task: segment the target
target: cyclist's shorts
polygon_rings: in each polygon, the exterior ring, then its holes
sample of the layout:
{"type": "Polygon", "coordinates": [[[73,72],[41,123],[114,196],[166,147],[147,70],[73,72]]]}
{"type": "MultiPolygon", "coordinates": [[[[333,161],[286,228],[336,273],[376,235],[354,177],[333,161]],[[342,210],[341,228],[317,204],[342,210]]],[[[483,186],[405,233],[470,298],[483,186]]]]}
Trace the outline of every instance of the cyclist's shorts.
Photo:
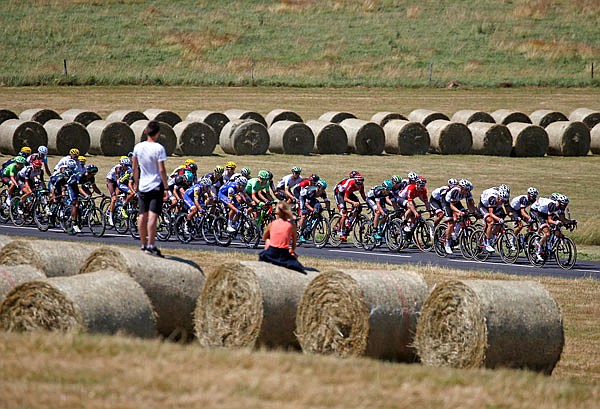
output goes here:
{"type": "MultiPolygon", "coordinates": [[[[453,217],[453,211],[450,206],[451,205],[447,202],[445,201],[441,203],[444,209],[444,214],[446,215],[447,219],[452,219],[453,217]]],[[[464,207],[461,202],[456,202],[455,201],[454,206],[461,211],[463,211],[464,207]]]]}
{"type": "Polygon", "coordinates": [[[378,201],[380,205],[385,212],[386,208],[386,202],[384,198],[368,198],[367,197],[366,202],[369,208],[374,212],[376,212],[377,208],[378,201]]]}
{"type": "Polygon", "coordinates": [[[317,211],[321,209],[321,204],[318,199],[314,198],[308,199],[309,200],[303,199],[301,198],[300,202],[300,206],[301,214],[305,215],[309,213],[310,213],[310,211],[306,205],[307,202],[312,207],[317,211]]]}
{"type": "Polygon", "coordinates": [[[118,188],[122,193],[128,194],[130,190],[128,185],[121,183],[119,183],[118,188]]]}
{"type": "Polygon", "coordinates": [[[219,201],[220,201],[226,205],[232,204],[237,208],[239,209],[239,203],[235,200],[231,199],[228,195],[226,195],[219,193],[218,197],[219,201]]]}
{"type": "Polygon", "coordinates": [[[192,210],[192,209],[196,208],[195,204],[193,199],[187,195],[183,195],[183,200],[188,210],[192,210]]]}
{"type": "MultiPolygon", "coordinates": [[[[335,199],[338,209],[341,209],[346,210],[347,208],[346,206],[347,204],[344,199],[345,195],[345,192],[335,192],[335,199]]],[[[350,193],[348,196],[349,199],[353,201],[359,201],[358,197],[353,193],[350,193]]]]}
{"type": "Polygon", "coordinates": [[[547,225],[548,214],[546,213],[541,213],[537,210],[531,209],[530,212],[531,217],[535,219],[538,223],[541,228],[543,225],[547,225]]]}
{"type": "Polygon", "coordinates": [[[522,219],[522,217],[521,212],[515,209],[510,206],[508,206],[508,211],[510,215],[512,220],[517,221],[522,219]]]}
{"type": "Polygon", "coordinates": [[[441,201],[432,197],[431,197],[429,202],[430,202],[431,207],[435,212],[436,214],[441,213],[445,213],[445,211],[444,206],[441,201]]]}

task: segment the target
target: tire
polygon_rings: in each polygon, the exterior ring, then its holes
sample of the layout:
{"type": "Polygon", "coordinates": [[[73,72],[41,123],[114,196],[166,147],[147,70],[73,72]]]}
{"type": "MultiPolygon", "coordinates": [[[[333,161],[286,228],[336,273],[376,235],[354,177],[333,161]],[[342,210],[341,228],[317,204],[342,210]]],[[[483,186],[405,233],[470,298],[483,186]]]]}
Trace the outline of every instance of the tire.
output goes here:
{"type": "Polygon", "coordinates": [[[446,257],[447,255],[445,249],[445,245],[446,239],[445,237],[447,225],[441,224],[435,228],[434,232],[433,247],[436,254],[441,257],[446,257]]]}
{"type": "Polygon", "coordinates": [[[171,218],[167,210],[163,209],[163,211],[158,215],[157,226],[157,231],[156,236],[157,240],[162,241],[160,242],[168,241],[174,229],[173,224],[171,221],[171,218]]]}
{"type": "Polygon", "coordinates": [[[519,255],[518,240],[514,232],[510,230],[506,230],[503,234],[501,234],[497,244],[497,248],[499,252],[501,258],[505,263],[510,264],[514,264],[517,260],[519,255]],[[514,247],[514,249],[511,249],[511,240],[514,247]]]}
{"type": "Polygon", "coordinates": [[[557,263],[560,268],[567,270],[571,269],[576,263],[577,255],[576,245],[569,237],[564,237],[558,240],[555,247],[555,258],[557,263]]]}
{"type": "Polygon", "coordinates": [[[530,238],[527,244],[527,249],[526,253],[528,257],[530,264],[536,267],[542,267],[547,260],[547,254],[544,252],[542,252],[542,256],[543,260],[538,260],[536,256],[537,250],[538,245],[541,238],[541,235],[535,232],[530,238]]]}
{"type": "Polygon", "coordinates": [[[50,216],[46,213],[46,207],[49,205],[44,205],[40,200],[36,200],[33,207],[33,216],[34,222],[38,229],[43,232],[48,230],[51,224],[50,220],[50,216]]]}
{"type": "Polygon", "coordinates": [[[120,234],[126,234],[129,229],[129,219],[131,216],[129,213],[127,218],[123,217],[122,212],[123,204],[117,204],[113,213],[113,225],[116,232],[120,234]]]}
{"type": "Polygon", "coordinates": [[[433,246],[433,237],[434,229],[432,221],[423,221],[418,223],[413,233],[413,237],[418,248],[423,252],[428,252],[432,250],[433,246]]]}
{"type": "Polygon", "coordinates": [[[0,222],[3,223],[7,223],[10,219],[10,206],[6,204],[6,201],[8,197],[7,189],[3,189],[0,193],[0,222]]]}
{"type": "Polygon", "coordinates": [[[321,217],[315,222],[311,234],[311,238],[316,248],[322,248],[328,243],[330,236],[331,232],[331,228],[328,220],[321,217]]]}
{"type": "Polygon", "coordinates": [[[352,231],[353,243],[356,248],[364,248],[364,236],[363,238],[364,232],[363,233],[364,224],[369,220],[365,215],[359,214],[356,219],[352,227],[352,231]]]}
{"type": "Polygon", "coordinates": [[[214,235],[214,227],[215,215],[211,214],[207,214],[202,218],[201,229],[203,238],[206,243],[212,245],[216,243],[214,235]]]}
{"type": "Polygon", "coordinates": [[[471,253],[474,260],[485,261],[489,258],[490,254],[485,250],[484,246],[485,232],[482,230],[475,230],[471,236],[471,241],[470,239],[471,247],[471,253]]]}
{"type": "Polygon", "coordinates": [[[19,214],[18,210],[20,209],[20,197],[13,197],[11,200],[11,205],[9,210],[10,212],[10,218],[12,222],[15,226],[23,226],[25,223],[25,219],[23,214],[19,214]]]}
{"type": "Polygon", "coordinates": [[[360,226],[360,237],[362,246],[365,250],[370,251],[374,249],[376,245],[376,241],[374,237],[374,228],[372,220],[363,220],[360,226]]]}
{"type": "Polygon", "coordinates": [[[102,212],[100,209],[95,206],[88,210],[87,219],[87,225],[91,232],[95,237],[101,237],[104,235],[106,227],[106,222],[102,212]]]}
{"type": "Polygon", "coordinates": [[[257,248],[259,244],[260,240],[260,230],[258,226],[254,220],[246,218],[242,224],[239,232],[241,241],[249,248],[257,248]]]}
{"type": "Polygon", "coordinates": [[[385,236],[386,244],[389,250],[393,252],[399,251],[403,246],[404,237],[402,229],[402,224],[399,219],[395,219],[388,222],[387,228],[385,232],[385,236]]]}
{"type": "Polygon", "coordinates": [[[475,231],[474,227],[469,226],[463,230],[460,234],[459,241],[460,252],[464,259],[468,260],[473,258],[471,246],[471,238],[475,231]]]}
{"type": "Polygon", "coordinates": [[[229,246],[232,240],[232,236],[227,232],[227,220],[224,216],[220,216],[215,219],[213,226],[213,231],[215,240],[219,245],[224,246],[229,246]]]}
{"type": "Polygon", "coordinates": [[[138,221],[139,211],[135,208],[130,214],[128,220],[127,219],[129,233],[134,239],[139,240],[140,238],[138,227],[138,221]]]}
{"type": "Polygon", "coordinates": [[[335,214],[330,220],[330,229],[331,231],[329,239],[329,244],[334,247],[339,247],[341,243],[340,234],[340,226],[339,226],[341,218],[341,214],[335,214]]]}
{"type": "Polygon", "coordinates": [[[70,235],[75,234],[73,230],[72,209],[72,205],[63,205],[59,212],[59,222],[60,226],[64,232],[70,235]]]}
{"type": "Polygon", "coordinates": [[[174,228],[175,234],[177,238],[180,242],[185,244],[190,242],[193,237],[193,229],[192,224],[188,222],[186,214],[180,214],[175,221],[174,228]]]}

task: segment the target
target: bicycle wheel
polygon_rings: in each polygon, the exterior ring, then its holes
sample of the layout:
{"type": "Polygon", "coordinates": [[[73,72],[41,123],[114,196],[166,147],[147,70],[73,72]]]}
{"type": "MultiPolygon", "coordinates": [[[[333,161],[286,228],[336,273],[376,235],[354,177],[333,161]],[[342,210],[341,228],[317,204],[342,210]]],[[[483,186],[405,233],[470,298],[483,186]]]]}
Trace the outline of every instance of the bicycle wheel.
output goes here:
{"type": "Polygon", "coordinates": [[[138,227],[138,220],[139,212],[136,208],[130,212],[128,220],[127,218],[128,228],[131,236],[136,240],[140,238],[138,227]]]}
{"type": "Polygon", "coordinates": [[[402,230],[402,225],[400,220],[396,219],[390,221],[385,232],[385,236],[386,244],[389,250],[394,252],[398,251],[403,247],[403,243],[404,237],[402,230]]]}
{"type": "Polygon", "coordinates": [[[241,241],[249,248],[257,248],[260,241],[260,230],[258,226],[254,220],[250,219],[245,219],[241,225],[239,232],[241,241]]]}
{"type": "Polygon", "coordinates": [[[48,204],[44,205],[40,200],[36,200],[33,207],[33,214],[34,222],[37,227],[40,231],[47,231],[50,226],[50,218],[48,204]]]}
{"type": "Polygon", "coordinates": [[[432,222],[424,220],[424,221],[418,223],[414,231],[413,236],[415,243],[419,249],[423,252],[428,252],[432,250],[433,246],[434,227],[432,222]]]}
{"type": "Polygon", "coordinates": [[[104,234],[106,226],[106,222],[102,212],[98,207],[92,206],[88,211],[86,217],[87,221],[87,225],[94,237],[102,237],[104,234]]]}
{"type": "Polygon", "coordinates": [[[475,231],[475,229],[469,226],[461,231],[458,239],[460,252],[464,259],[468,260],[473,258],[471,246],[471,237],[475,231]]]}
{"type": "Polygon", "coordinates": [[[338,247],[341,243],[341,236],[342,231],[340,227],[341,214],[335,214],[330,220],[330,225],[331,231],[329,239],[329,244],[334,247],[338,247]]]}
{"type": "Polygon", "coordinates": [[[113,213],[113,226],[116,232],[120,234],[126,234],[129,228],[128,220],[130,216],[124,209],[123,204],[117,204],[113,213]]]}
{"type": "Polygon", "coordinates": [[[25,221],[23,210],[20,204],[20,197],[13,197],[11,201],[11,205],[9,210],[10,212],[10,218],[12,222],[15,226],[20,226],[24,225],[25,221]]]}
{"type": "Polygon", "coordinates": [[[63,231],[70,235],[76,234],[73,229],[72,210],[72,205],[63,205],[59,212],[59,224],[63,231]]]}
{"type": "Polygon", "coordinates": [[[0,222],[3,223],[7,223],[10,219],[10,201],[7,205],[8,194],[7,190],[3,189],[0,193],[0,222]]]}
{"type": "Polygon", "coordinates": [[[475,230],[471,236],[470,244],[471,252],[472,256],[474,260],[482,261],[486,261],[489,257],[490,253],[485,250],[485,246],[484,241],[486,237],[484,230],[475,230]]]}
{"type": "Polygon", "coordinates": [[[174,225],[175,234],[178,240],[182,243],[188,243],[192,240],[193,236],[193,230],[191,222],[189,222],[186,214],[180,214],[177,218],[174,225]]]}
{"type": "Polygon", "coordinates": [[[362,246],[365,250],[370,251],[374,249],[376,245],[376,241],[374,237],[374,230],[373,221],[366,219],[361,223],[360,230],[360,237],[362,246]]]}
{"type": "Polygon", "coordinates": [[[321,248],[325,246],[329,240],[331,232],[331,228],[328,220],[321,217],[315,222],[311,234],[311,238],[316,248],[321,248]]]}
{"type": "Polygon", "coordinates": [[[201,228],[202,236],[204,240],[207,244],[215,244],[216,242],[214,234],[214,227],[215,215],[211,214],[206,214],[202,219],[201,228]]]}
{"type": "Polygon", "coordinates": [[[518,258],[519,254],[518,244],[518,240],[513,231],[507,230],[502,234],[501,234],[497,244],[497,247],[501,258],[505,263],[510,264],[515,263],[518,258]]]}
{"type": "Polygon", "coordinates": [[[436,254],[441,257],[446,257],[447,255],[445,249],[446,237],[445,237],[447,225],[441,224],[435,228],[434,232],[433,247],[436,254]]]}
{"type": "Polygon", "coordinates": [[[558,240],[555,247],[555,258],[558,265],[563,269],[567,270],[572,268],[576,264],[577,254],[576,245],[569,237],[564,237],[558,240]]]}
{"type": "Polygon", "coordinates": [[[232,236],[227,232],[227,218],[220,216],[214,220],[213,227],[213,231],[215,240],[219,245],[224,246],[229,246],[232,240],[232,236]]]}
{"type": "Polygon", "coordinates": [[[172,224],[170,215],[168,210],[164,209],[158,216],[157,223],[157,231],[156,236],[157,240],[162,241],[168,241],[174,228],[172,228],[172,224]]]}
{"type": "Polygon", "coordinates": [[[542,267],[547,260],[547,255],[545,251],[540,252],[541,258],[542,259],[538,259],[537,254],[538,247],[540,246],[541,235],[535,232],[530,238],[527,244],[527,249],[526,253],[529,261],[531,265],[538,267],[542,267]]]}
{"type": "Polygon", "coordinates": [[[364,242],[365,238],[363,237],[364,231],[364,225],[369,219],[365,215],[360,214],[356,218],[352,227],[353,245],[357,248],[364,248],[364,242]]]}

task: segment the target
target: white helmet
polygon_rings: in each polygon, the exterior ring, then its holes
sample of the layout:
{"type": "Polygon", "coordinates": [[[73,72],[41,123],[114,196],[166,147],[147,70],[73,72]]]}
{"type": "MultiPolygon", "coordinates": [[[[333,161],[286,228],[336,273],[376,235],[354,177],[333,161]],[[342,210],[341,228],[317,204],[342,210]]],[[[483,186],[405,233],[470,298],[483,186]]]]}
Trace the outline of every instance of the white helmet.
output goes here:
{"type": "Polygon", "coordinates": [[[39,146],[38,149],[38,153],[42,155],[47,155],[48,153],[48,148],[45,146],[39,146]]]}
{"type": "Polygon", "coordinates": [[[527,191],[527,194],[533,198],[535,199],[539,195],[539,191],[534,187],[529,187],[527,191]]]}
{"type": "Polygon", "coordinates": [[[557,200],[558,203],[564,205],[564,206],[568,205],[570,201],[568,197],[566,195],[560,194],[559,194],[556,200],[557,200]]]}
{"type": "Polygon", "coordinates": [[[469,191],[471,191],[473,187],[472,183],[469,180],[465,179],[461,179],[459,182],[459,186],[469,191]]]}
{"type": "Polygon", "coordinates": [[[410,182],[412,183],[416,182],[418,178],[418,174],[412,171],[410,172],[409,172],[407,176],[410,182]]]}
{"type": "Polygon", "coordinates": [[[506,201],[508,200],[510,196],[510,192],[505,188],[500,188],[499,191],[499,195],[502,200],[506,201]]]}
{"type": "Polygon", "coordinates": [[[501,184],[499,187],[499,190],[506,190],[510,196],[510,188],[509,186],[505,184],[501,184]]]}
{"type": "Polygon", "coordinates": [[[458,180],[454,178],[450,178],[447,183],[449,187],[450,186],[455,186],[459,184],[458,180]]]}
{"type": "Polygon", "coordinates": [[[562,195],[561,194],[556,192],[555,192],[551,194],[550,199],[554,201],[557,201],[558,197],[562,195]]]}
{"type": "Polygon", "coordinates": [[[246,186],[248,182],[247,178],[240,176],[235,180],[237,184],[242,186],[246,186]]]}

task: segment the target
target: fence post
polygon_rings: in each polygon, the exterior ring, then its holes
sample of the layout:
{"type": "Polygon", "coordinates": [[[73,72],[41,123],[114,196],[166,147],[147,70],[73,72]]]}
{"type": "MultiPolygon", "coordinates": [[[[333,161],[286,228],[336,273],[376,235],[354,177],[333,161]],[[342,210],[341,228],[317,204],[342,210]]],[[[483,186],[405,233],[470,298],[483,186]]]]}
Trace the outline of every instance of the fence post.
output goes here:
{"type": "Polygon", "coordinates": [[[67,65],[67,61],[65,58],[63,61],[64,73],[65,76],[69,75],[68,74],[67,65]]]}
{"type": "Polygon", "coordinates": [[[431,85],[432,81],[432,77],[433,63],[430,63],[429,68],[429,85],[431,85]]]}
{"type": "Polygon", "coordinates": [[[594,77],[594,62],[592,62],[591,65],[591,78],[593,81],[594,77]]]}
{"type": "Polygon", "coordinates": [[[252,61],[251,68],[251,85],[254,86],[254,82],[255,80],[254,75],[255,63],[256,62],[252,61]]]}

